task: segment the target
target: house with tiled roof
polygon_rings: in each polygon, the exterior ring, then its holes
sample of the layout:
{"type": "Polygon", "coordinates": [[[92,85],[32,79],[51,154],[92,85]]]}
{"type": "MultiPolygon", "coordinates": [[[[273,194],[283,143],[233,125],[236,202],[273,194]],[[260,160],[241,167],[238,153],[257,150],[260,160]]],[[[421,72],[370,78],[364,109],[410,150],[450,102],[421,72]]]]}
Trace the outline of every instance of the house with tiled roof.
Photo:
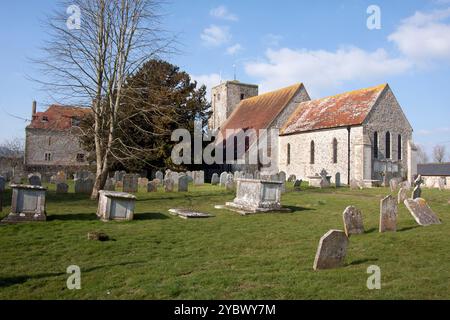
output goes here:
{"type": "MultiPolygon", "coordinates": [[[[292,86],[240,101],[229,116],[218,128],[227,143],[227,148],[233,147],[227,129],[233,129],[245,132],[250,129],[278,129],[278,136],[275,140],[276,147],[271,149],[276,152],[271,157],[270,175],[275,171],[284,171],[288,176],[293,175],[307,181],[325,169],[330,177],[332,183],[350,184],[351,180],[369,186],[387,182],[390,178],[397,177],[412,180],[417,171],[415,156],[416,150],[412,140],[413,129],[388,84],[357,90],[319,99],[311,100],[303,84],[297,84],[292,86]]],[[[256,169],[252,166],[240,166],[245,171],[262,171],[269,166],[258,165],[256,169]]],[[[246,146],[246,152],[251,149],[246,146]]]]}
{"type": "Polygon", "coordinates": [[[70,106],[54,105],[49,106],[47,110],[43,112],[36,112],[37,104],[33,101],[32,110],[32,119],[30,123],[26,128],[25,150],[24,163],[26,171],[53,174],[59,171],[73,172],[82,168],[89,166],[88,157],[88,153],[83,148],[79,139],[81,133],[80,122],[83,118],[92,112],[90,108],[86,108],[70,106]]]}

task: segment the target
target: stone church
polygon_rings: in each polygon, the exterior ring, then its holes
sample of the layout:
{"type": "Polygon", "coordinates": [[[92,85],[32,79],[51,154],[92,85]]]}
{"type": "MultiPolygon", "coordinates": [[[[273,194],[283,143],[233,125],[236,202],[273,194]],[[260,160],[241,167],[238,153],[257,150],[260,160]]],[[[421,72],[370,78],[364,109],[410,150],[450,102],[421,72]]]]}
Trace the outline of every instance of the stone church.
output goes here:
{"type": "MultiPolygon", "coordinates": [[[[283,171],[288,175],[294,175],[298,178],[308,181],[325,169],[334,184],[336,178],[343,184],[349,184],[354,181],[367,187],[373,186],[395,177],[411,180],[417,172],[416,151],[412,138],[413,129],[388,84],[381,85],[339,94],[329,97],[311,100],[305,87],[302,83],[259,95],[257,86],[233,81],[228,81],[212,88],[212,117],[209,124],[210,129],[221,131],[227,149],[232,137],[226,135],[232,129],[245,132],[250,129],[278,129],[276,140],[275,154],[271,154],[271,171],[283,171]]],[[[265,166],[261,165],[254,166],[248,165],[233,165],[232,170],[253,171],[257,170],[264,174],[265,166]]],[[[247,153],[257,143],[253,141],[245,149],[247,153]]]]}

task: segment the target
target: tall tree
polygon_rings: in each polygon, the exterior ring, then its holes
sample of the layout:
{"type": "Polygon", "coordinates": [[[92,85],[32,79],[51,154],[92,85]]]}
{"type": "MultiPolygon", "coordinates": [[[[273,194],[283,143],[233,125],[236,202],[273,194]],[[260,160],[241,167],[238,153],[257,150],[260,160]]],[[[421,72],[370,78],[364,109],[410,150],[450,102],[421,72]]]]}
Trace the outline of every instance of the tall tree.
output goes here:
{"type": "MultiPolygon", "coordinates": [[[[169,49],[171,41],[164,37],[164,33],[160,28],[160,18],[158,14],[162,0],[70,0],[61,2],[60,9],[55,16],[50,18],[48,28],[52,39],[44,47],[45,57],[37,62],[45,69],[46,79],[40,80],[46,88],[54,90],[56,97],[66,103],[88,106],[92,109],[93,126],[83,134],[93,140],[96,165],[96,176],[92,196],[93,200],[98,197],[98,192],[104,186],[111,163],[115,159],[122,160],[113,148],[117,141],[117,135],[120,125],[118,116],[124,104],[125,96],[124,88],[128,77],[141,67],[148,60],[169,49]],[[68,17],[67,13],[71,11],[72,15],[68,17]]],[[[135,147],[122,144],[122,148],[131,152],[135,147]]],[[[139,109],[134,112],[140,113],[139,109]]]]}
{"type": "MultiPolygon", "coordinates": [[[[206,97],[206,86],[197,87],[197,83],[191,80],[190,76],[176,66],[162,60],[152,59],[144,64],[136,73],[128,78],[123,90],[124,98],[123,105],[118,114],[118,128],[115,141],[112,147],[112,151],[115,156],[115,162],[121,164],[129,170],[138,171],[145,169],[169,167],[176,168],[170,159],[172,147],[175,143],[171,141],[172,131],[179,128],[187,129],[192,133],[194,129],[194,121],[200,121],[206,125],[209,114],[210,105],[206,97]]],[[[86,137],[83,141],[87,149],[94,149],[92,141],[86,137]]],[[[88,118],[82,126],[88,128],[92,126],[93,120],[88,118]]]]}
{"type": "Polygon", "coordinates": [[[436,145],[433,150],[433,157],[435,162],[440,163],[444,162],[445,161],[446,153],[446,149],[444,145],[436,145]]]}
{"type": "Polygon", "coordinates": [[[7,158],[10,166],[12,170],[12,175],[15,176],[17,167],[23,162],[24,152],[24,144],[22,139],[17,138],[13,138],[9,140],[5,140],[0,147],[3,151],[3,156],[7,158]]]}

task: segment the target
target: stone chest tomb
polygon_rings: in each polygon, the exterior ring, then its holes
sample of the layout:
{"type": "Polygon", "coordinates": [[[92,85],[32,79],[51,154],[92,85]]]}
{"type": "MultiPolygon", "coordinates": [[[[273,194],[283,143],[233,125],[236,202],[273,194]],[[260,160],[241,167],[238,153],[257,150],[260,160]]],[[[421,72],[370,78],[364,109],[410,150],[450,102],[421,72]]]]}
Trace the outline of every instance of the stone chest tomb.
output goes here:
{"type": "Polygon", "coordinates": [[[1,222],[6,223],[12,223],[32,221],[46,221],[46,191],[47,189],[41,186],[21,185],[16,185],[11,185],[12,192],[11,213],[1,222]]]}
{"type": "Polygon", "coordinates": [[[261,212],[278,211],[284,210],[281,204],[281,197],[283,182],[277,181],[258,180],[250,179],[236,179],[236,197],[233,202],[226,203],[226,207],[232,210],[235,210],[242,214],[261,212]]]}
{"type": "Polygon", "coordinates": [[[99,191],[99,201],[98,206],[97,215],[100,219],[104,221],[115,220],[123,221],[124,220],[133,220],[134,216],[134,213],[136,197],[131,194],[121,192],[105,191],[99,191]]]}

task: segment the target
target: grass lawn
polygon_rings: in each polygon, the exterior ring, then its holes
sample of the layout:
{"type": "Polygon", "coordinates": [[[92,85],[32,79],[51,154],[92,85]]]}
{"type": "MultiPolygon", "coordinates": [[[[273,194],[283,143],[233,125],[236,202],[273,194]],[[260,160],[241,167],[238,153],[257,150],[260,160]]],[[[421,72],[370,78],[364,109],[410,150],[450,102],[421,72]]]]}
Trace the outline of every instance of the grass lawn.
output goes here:
{"type": "MultiPolygon", "coordinates": [[[[139,193],[134,222],[100,222],[95,218],[96,204],[83,195],[57,195],[52,184],[47,195],[48,222],[42,223],[0,226],[0,299],[450,299],[450,191],[424,190],[423,194],[444,224],[427,227],[418,226],[403,204],[399,210],[398,232],[378,234],[379,200],[391,192],[385,188],[363,190],[335,189],[309,189],[299,192],[289,191],[282,198],[284,205],[293,208],[293,213],[260,214],[243,217],[229,211],[213,209],[214,204],[223,204],[235,197],[218,186],[190,187],[190,193],[139,193]],[[320,237],[330,229],[343,229],[342,213],[347,205],[355,205],[363,211],[366,234],[351,237],[345,268],[325,271],[313,271],[312,266],[320,237]],[[176,207],[193,208],[215,214],[213,219],[186,220],[171,216],[166,210],[176,207]],[[70,265],[79,265],[82,273],[82,290],[68,290],[66,268],[70,265]],[[366,286],[369,265],[378,265],[381,269],[382,290],[368,290],[366,286]],[[105,242],[87,241],[87,234],[91,231],[106,232],[114,241],[105,242]]],[[[9,189],[4,195],[3,217],[9,212],[11,193],[9,189]]]]}

